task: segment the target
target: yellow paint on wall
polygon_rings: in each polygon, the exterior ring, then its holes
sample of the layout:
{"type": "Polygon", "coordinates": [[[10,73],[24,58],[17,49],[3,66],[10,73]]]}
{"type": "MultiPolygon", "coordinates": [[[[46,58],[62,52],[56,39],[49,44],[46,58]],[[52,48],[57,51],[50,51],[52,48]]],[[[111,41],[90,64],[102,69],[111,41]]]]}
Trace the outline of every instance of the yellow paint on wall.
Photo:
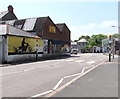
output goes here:
{"type": "MultiPolygon", "coordinates": [[[[18,37],[14,36],[8,36],[8,51],[9,53],[12,52],[18,53],[23,52],[23,53],[26,52],[35,52],[36,50],[36,39],[34,38],[18,37]]],[[[42,43],[44,43],[42,39],[38,39],[38,45],[39,47],[43,47],[44,44],[42,43]]]]}

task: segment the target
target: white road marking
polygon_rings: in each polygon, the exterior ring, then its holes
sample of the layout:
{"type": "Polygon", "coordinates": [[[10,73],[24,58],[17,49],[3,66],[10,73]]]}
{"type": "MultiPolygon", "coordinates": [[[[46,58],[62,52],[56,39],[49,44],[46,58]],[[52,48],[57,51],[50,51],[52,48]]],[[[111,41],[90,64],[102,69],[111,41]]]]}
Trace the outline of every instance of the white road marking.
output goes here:
{"type": "MultiPolygon", "coordinates": [[[[104,60],[103,62],[102,62],[99,64],[93,67],[87,71],[82,73],[73,79],[62,86],[56,90],[51,92],[51,93],[44,97],[48,97],[48,98],[53,96],[55,94],[63,89],[67,86],[69,85],[78,79],[86,74],[91,71],[105,62],[104,60]]],[[[85,68],[88,68],[86,67],[82,69],[85,70],[85,68]]]]}
{"type": "Polygon", "coordinates": [[[71,61],[75,61],[72,59],[67,59],[69,60],[64,60],[70,62],[71,61]]]}
{"type": "MultiPolygon", "coordinates": [[[[0,74],[1,75],[8,75],[18,73],[25,72],[35,69],[42,67],[40,66],[36,67],[34,67],[26,69],[21,71],[13,72],[2,74],[0,74]]],[[[95,62],[96,61],[91,61],[87,62],[87,63],[91,64],[95,62]]],[[[85,60],[77,60],[79,61],[74,61],[77,62],[83,62],[85,60]]],[[[70,60],[64,60],[65,61],[73,61],[73,59],[68,59],[70,60]]],[[[52,65],[56,65],[60,62],[57,62],[52,65]]],[[[33,64],[32,65],[37,63],[30,63],[28,64],[33,64]]],[[[49,61],[45,61],[45,63],[47,62],[51,62],[49,61]]],[[[26,64],[21,65],[23,66],[24,65],[28,65],[26,64]]],[[[69,76],[73,76],[75,75],[71,75],[69,76]]],[[[41,63],[40,61],[39,63],[41,63]]],[[[62,61],[63,61],[63,60],[62,60],[62,61]]]]}
{"type": "Polygon", "coordinates": [[[86,62],[89,64],[95,63],[95,61],[88,61],[90,62],[86,62]]]}
{"type": "Polygon", "coordinates": [[[79,73],[75,74],[63,77],[66,78],[64,79],[68,78],[80,75],[82,73],[79,73]]]}
{"type": "Polygon", "coordinates": [[[54,90],[56,90],[60,84],[61,84],[64,79],[65,78],[61,78],[59,82],[57,83],[53,89],[54,90]]]}
{"type": "Polygon", "coordinates": [[[84,61],[85,60],[77,60],[79,61],[74,61],[80,63],[84,61]]]}
{"type": "Polygon", "coordinates": [[[87,67],[85,67],[83,68],[81,73],[84,73],[85,69],[89,68],[87,67]]]}
{"type": "Polygon", "coordinates": [[[2,75],[7,75],[19,73],[23,72],[25,71],[19,71],[17,72],[13,72],[1,74],[0,75],[4,76],[2,75]]]}
{"type": "Polygon", "coordinates": [[[32,96],[34,99],[34,97],[38,97],[49,93],[53,91],[54,90],[50,90],[45,92],[32,96]]]}
{"type": "Polygon", "coordinates": [[[39,68],[41,66],[38,67],[30,68],[23,70],[25,72],[35,69],[39,68]]]}
{"type": "MultiPolygon", "coordinates": [[[[88,67],[84,67],[80,73],[74,74],[73,75],[66,76],[60,79],[59,81],[52,90],[47,91],[30,97],[37,97],[48,94],[46,97],[50,97],[52,96],[59,91],[65,88],[66,86],[70,85],[72,82],[76,81],[78,79],[84,75],[91,71],[105,62],[105,61],[102,62],[99,64],[91,68],[91,69],[88,70],[85,72],[85,69],[87,69],[88,67]],[[58,88],[59,86],[65,78],[65,79],[70,77],[73,77],[73,76],[78,76],[74,78],[75,78],[68,82],[67,83],[59,88],[58,88]],[[57,89],[58,88],[58,89],[57,89]],[[50,93],[50,94],[49,94],[50,93]]],[[[94,63],[95,61],[90,61],[86,63],[94,63]]]]}

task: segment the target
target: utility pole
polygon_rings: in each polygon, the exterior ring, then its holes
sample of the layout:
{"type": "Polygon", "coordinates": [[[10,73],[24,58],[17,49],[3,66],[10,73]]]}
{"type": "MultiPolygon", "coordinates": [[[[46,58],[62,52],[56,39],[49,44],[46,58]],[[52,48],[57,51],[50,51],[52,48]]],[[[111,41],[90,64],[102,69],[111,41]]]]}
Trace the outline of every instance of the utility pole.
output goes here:
{"type": "Polygon", "coordinates": [[[111,62],[111,52],[112,54],[111,49],[112,37],[112,35],[109,35],[109,62],[111,62]]]}
{"type": "Polygon", "coordinates": [[[114,60],[115,50],[115,39],[113,37],[113,58],[114,60]]]}
{"type": "Polygon", "coordinates": [[[36,61],[38,61],[38,41],[39,37],[38,36],[34,37],[36,38],[36,61]]]}

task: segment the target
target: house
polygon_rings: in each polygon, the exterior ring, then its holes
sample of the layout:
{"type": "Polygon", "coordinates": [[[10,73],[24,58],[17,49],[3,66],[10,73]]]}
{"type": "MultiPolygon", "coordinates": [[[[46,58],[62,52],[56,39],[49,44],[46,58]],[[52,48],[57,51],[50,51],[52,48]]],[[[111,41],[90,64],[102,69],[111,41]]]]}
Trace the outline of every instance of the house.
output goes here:
{"type": "Polygon", "coordinates": [[[119,54],[120,52],[119,53],[120,46],[120,42],[119,38],[112,38],[111,45],[111,46],[110,45],[109,38],[105,38],[107,39],[103,39],[102,42],[102,52],[105,53],[103,52],[109,53],[109,48],[110,46],[111,48],[112,53],[117,54],[119,54]]]}
{"type": "MultiPolygon", "coordinates": [[[[9,20],[14,20],[18,19],[14,13],[14,8],[10,5],[9,4],[8,9],[7,11],[0,12],[0,21],[3,21],[3,22],[9,20]]],[[[2,22],[0,22],[0,23],[1,23],[2,22]]]]}
{"type": "Polygon", "coordinates": [[[77,42],[71,42],[71,49],[78,49],[77,42]]]}
{"type": "Polygon", "coordinates": [[[88,43],[89,42],[85,39],[82,39],[78,41],[77,42],[78,49],[80,53],[83,52],[85,52],[85,48],[88,43]]]}
{"type": "Polygon", "coordinates": [[[56,24],[56,25],[60,31],[61,33],[61,40],[69,43],[70,45],[70,34],[71,32],[65,23],[58,23],[60,24],[56,24]]]}
{"type": "Polygon", "coordinates": [[[107,38],[105,39],[103,39],[102,42],[102,52],[105,53],[109,53],[109,39],[107,38]]]}
{"type": "MultiPolygon", "coordinates": [[[[16,16],[15,18],[15,14],[14,16],[14,17],[10,19],[8,20],[6,17],[6,16],[1,15],[3,16],[1,20],[2,20],[2,24],[8,24],[14,26],[14,27],[24,31],[28,32],[32,34],[34,34],[40,37],[41,39],[46,40],[47,40],[48,48],[48,53],[64,53],[68,52],[69,54],[70,50],[70,31],[66,24],[65,23],[63,24],[58,24],[56,25],[49,16],[45,17],[40,17],[32,18],[22,19],[18,20],[16,16]],[[4,22],[3,20],[4,17],[4,22]]],[[[12,13],[14,14],[13,11],[13,7],[11,6],[8,7],[8,12],[12,13]]],[[[12,16],[8,15],[9,17],[9,18],[12,16]]]]}

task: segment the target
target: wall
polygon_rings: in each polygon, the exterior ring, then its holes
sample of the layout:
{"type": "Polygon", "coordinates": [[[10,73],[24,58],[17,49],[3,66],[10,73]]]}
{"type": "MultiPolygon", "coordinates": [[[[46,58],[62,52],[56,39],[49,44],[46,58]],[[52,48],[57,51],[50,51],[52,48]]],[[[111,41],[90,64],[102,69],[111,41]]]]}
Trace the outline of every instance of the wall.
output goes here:
{"type": "Polygon", "coordinates": [[[3,53],[3,45],[2,40],[2,36],[0,36],[0,63],[2,63],[3,53]]]}
{"type": "MultiPolygon", "coordinates": [[[[57,27],[56,26],[49,17],[48,19],[47,17],[47,21],[42,25],[42,30],[41,31],[37,31],[37,35],[45,39],[52,40],[61,40],[60,35],[61,37],[61,34],[57,27]]],[[[38,24],[39,24],[39,23],[38,22],[38,24]]]]}

